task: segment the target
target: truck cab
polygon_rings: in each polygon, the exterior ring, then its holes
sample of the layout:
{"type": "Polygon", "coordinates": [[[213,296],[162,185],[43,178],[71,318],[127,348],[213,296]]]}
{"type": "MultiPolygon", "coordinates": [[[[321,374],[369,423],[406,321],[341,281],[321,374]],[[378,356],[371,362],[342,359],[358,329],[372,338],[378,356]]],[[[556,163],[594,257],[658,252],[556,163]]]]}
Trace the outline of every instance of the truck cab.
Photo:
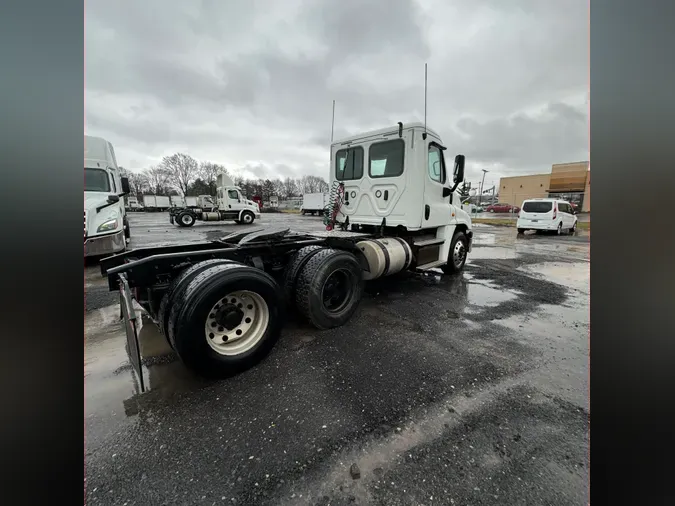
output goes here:
{"type": "Polygon", "coordinates": [[[130,235],[130,231],[125,209],[123,197],[129,193],[129,184],[127,178],[121,176],[112,144],[103,138],[90,136],[84,136],[84,173],[85,177],[84,198],[84,257],[93,256],[108,255],[124,251],[130,235]]]}
{"type": "Polygon", "coordinates": [[[413,238],[411,246],[421,261],[420,270],[446,264],[456,244],[453,238],[459,230],[467,240],[461,245],[466,251],[457,253],[465,256],[471,249],[472,228],[470,215],[462,208],[460,197],[455,191],[464,178],[464,155],[455,156],[455,164],[449,164],[445,155],[446,149],[438,133],[425,127],[422,123],[398,123],[398,127],[393,127],[367,132],[334,142],[331,147],[331,198],[336,222],[353,230],[370,230],[379,229],[384,233],[404,234],[413,238]],[[339,191],[339,199],[334,198],[339,191]]]}
{"type": "Polygon", "coordinates": [[[222,173],[217,176],[216,182],[217,184],[217,205],[219,210],[230,215],[236,214],[238,220],[240,219],[245,222],[242,218],[250,215],[242,212],[247,211],[253,212],[254,218],[259,218],[260,214],[260,209],[257,203],[244,197],[240,188],[234,185],[234,182],[226,174],[222,173]]]}

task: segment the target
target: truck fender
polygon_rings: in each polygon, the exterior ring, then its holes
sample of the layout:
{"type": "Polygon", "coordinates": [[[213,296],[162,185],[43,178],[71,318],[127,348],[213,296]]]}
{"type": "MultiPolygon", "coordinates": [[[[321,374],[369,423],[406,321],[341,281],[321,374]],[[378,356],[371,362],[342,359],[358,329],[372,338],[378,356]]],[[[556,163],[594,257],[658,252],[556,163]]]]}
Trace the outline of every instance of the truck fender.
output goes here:
{"type": "Polygon", "coordinates": [[[238,220],[241,221],[243,213],[247,211],[248,211],[256,215],[256,213],[254,210],[250,209],[242,209],[241,211],[240,209],[238,216],[238,220]]]}

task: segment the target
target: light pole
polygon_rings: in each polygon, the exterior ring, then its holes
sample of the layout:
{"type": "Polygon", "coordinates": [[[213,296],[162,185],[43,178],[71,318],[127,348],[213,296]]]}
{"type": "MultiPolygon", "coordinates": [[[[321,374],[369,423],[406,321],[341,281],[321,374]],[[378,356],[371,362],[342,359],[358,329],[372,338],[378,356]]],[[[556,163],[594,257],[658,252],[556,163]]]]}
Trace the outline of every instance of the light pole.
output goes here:
{"type": "Polygon", "coordinates": [[[480,206],[482,203],[482,198],[483,186],[486,173],[489,172],[488,170],[484,169],[482,169],[483,173],[483,176],[480,187],[479,204],[480,206]]]}

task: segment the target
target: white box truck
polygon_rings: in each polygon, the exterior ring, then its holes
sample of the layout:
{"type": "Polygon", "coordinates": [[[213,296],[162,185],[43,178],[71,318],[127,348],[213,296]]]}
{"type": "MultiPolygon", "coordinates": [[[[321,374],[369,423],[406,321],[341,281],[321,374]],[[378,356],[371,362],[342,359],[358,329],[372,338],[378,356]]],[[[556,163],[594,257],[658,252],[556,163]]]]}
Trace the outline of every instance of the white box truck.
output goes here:
{"type": "Polygon", "coordinates": [[[128,179],[121,176],[112,144],[103,138],[84,135],[84,176],[85,181],[84,196],[84,257],[90,256],[109,255],[124,251],[130,236],[130,230],[123,199],[130,191],[128,179]]]}
{"type": "Polygon", "coordinates": [[[197,207],[198,205],[198,197],[194,196],[187,196],[189,197],[185,197],[185,203],[184,207],[197,207]]]}
{"type": "Polygon", "coordinates": [[[135,196],[127,196],[129,197],[125,197],[125,208],[127,212],[135,212],[140,211],[144,208],[143,207],[139,202],[137,197],[135,196]]]}
{"type": "Polygon", "coordinates": [[[185,200],[182,196],[170,196],[170,201],[171,207],[185,207],[185,200]]]}
{"type": "Polygon", "coordinates": [[[171,206],[170,200],[168,196],[143,195],[143,203],[145,210],[150,212],[157,211],[163,211],[168,210],[171,206]]]}
{"type": "Polygon", "coordinates": [[[303,203],[301,208],[301,212],[303,215],[308,214],[315,214],[319,215],[323,214],[323,212],[328,202],[328,194],[322,192],[320,193],[308,193],[304,194],[303,199],[303,203]]]}

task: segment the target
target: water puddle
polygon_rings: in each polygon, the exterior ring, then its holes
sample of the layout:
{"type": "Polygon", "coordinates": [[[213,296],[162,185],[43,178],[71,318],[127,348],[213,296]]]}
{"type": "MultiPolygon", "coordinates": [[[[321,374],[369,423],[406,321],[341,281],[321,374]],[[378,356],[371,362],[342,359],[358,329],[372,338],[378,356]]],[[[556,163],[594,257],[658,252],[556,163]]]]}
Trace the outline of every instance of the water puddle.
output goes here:
{"type": "Polygon", "coordinates": [[[496,242],[496,238],[495,234],[487,233],[475,233],[472,241],[474,246],[487,245],[494,245],[496,242]]]}
{"type": "Polygon", "coordinates": [[[474,282],[468,284],[468,292],[467,296],[468,304],[472,306],[487,307],[494,307],[504,302],[517,298],[517,294],[506,290],[497,288],[485,283],[472,283],[474,282]]]}
{"type": "Polygon", "coordinates": [[[586,294],[590,292],[590,264],[586,262],[576,262],[572,263],[562,262],[542,262],[544,263],[533,264],[522,266],[517,269],[528,274],[577,290],[586,294]]]}
{"type": "Polygon", "coordinates": [[[210,384],[205,380],[196,376],[179,361],[165,338],[159,331],[158,327],[143,313],[140,319],[139,340],[146,391],[141,394],[137,376],[132,370],[127,353],[125,332],[122,324],[119,320],[119,307],[116,305],[89,312],[85,316],[85,354],[84,369],[85,391],[85,415],[87,419],[106,412],[114,412],[128,416],[138,414],[140,406],[149,407],[159,399],[167,398],[179,393],[191,391],[210,384]]]}

